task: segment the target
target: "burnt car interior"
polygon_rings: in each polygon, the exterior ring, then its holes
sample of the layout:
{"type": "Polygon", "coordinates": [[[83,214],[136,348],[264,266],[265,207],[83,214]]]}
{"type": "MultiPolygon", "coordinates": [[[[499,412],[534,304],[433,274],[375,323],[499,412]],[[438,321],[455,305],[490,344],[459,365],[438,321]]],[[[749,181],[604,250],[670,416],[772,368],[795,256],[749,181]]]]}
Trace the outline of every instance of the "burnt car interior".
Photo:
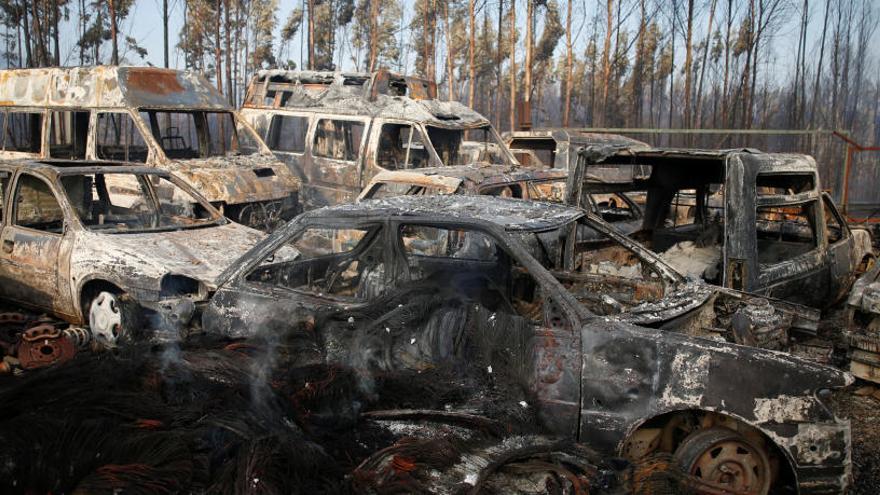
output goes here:
{"type": "Polygon", "coordinates": [[[79,219],[87,229],[126,232],[161,229],[172,229],[212,224],[219,218],[171,182],[157,175],[126,173],[84,173],[63,175],[60,180],[71,204],[79,219]]]}
{"type": "Polygon", "coordinates": [[[187,159],[221,157],[229,153],[250,153],[256,151],[258,147],[247,131],[237,132],[233,114],[226,111],[173,111],[149,109],[140,109],[140,115],[169,159],[187,159]]]}
{"type": "Polygon", "coordinates": [[[420,131],[410,124],[403,124],[387,123],[382,125],[377,151],[377,165],[388,170],[397,170],[427,167],[430,161],[428,151],[424,144],[424,140],[420,131]]]}

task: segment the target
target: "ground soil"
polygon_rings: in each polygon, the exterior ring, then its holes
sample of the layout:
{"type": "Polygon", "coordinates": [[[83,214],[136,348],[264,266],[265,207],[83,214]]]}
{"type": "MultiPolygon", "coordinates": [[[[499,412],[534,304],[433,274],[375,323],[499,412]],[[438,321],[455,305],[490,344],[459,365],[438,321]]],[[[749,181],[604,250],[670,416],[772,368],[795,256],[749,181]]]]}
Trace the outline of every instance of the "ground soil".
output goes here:
{"type": "MultiPolygon", "coordinates": [[[[854,495],[875,495],[880,493],[880,399],[870,395],[860,396],[853,392],[857,390],[867,391],[863,387],[866,383],[857,383],[853,388],[841,393],[835,398],[834,411],[837,416],[843,418],[849,418],[851,422],[853,446],[852,454],[854,482],[850,493],[854,495]]],[[[880,388],[877,388],[877,396],[880,396],[880,388]]]]}

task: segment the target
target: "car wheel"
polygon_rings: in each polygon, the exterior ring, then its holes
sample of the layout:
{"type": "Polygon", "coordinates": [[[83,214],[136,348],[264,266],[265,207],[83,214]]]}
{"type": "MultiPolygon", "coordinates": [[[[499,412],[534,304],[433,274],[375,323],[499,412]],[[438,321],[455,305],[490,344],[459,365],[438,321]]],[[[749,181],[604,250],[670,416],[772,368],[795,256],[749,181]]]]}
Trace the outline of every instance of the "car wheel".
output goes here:
{"type": "Polygon", "coordinates": [[[100,343],[109,347],[113,347],[121,340],[131,337],[138,327],[138,313],[137,306],[127,295],[106,291],[100,291],[91,301],[89,307],[89,325],[93,338],[100,343]]]}
{"type": "Polygon", "coordinates": [[[762,448],[757,447],[743,436],[733,430],[717,427],[694,432],[681,443],[674,453],[674,457],[684,472],[701,480],[708,485],[722,490],[759,495],[765,495],[769,492],[771,480],[771,469],[768,457],[762,448]]]}

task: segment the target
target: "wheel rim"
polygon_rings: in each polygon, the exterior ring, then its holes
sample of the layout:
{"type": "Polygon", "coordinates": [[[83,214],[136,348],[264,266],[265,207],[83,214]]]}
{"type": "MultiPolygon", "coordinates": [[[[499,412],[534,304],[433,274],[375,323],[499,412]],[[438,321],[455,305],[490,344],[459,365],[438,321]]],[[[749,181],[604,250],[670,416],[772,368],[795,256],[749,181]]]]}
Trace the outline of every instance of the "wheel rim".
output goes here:
{"type": "Polygon", "coordinates": [[[115,344],[122,335],[122,316],[118,301],[115,295],[109,292],[101,292],[93,300],[90,307],[89,316],[90,328],[94,336],[108,344],[115,344]]]}
{"type": "Polygon", "coordinates": [[[761,460],[761,456],[757,454],[752,446],[736,440],[726,440],[717,443],[704,451],[698,456],[690,468],[689,473],[711,484],[739,492],[754,493],[761,493],[769,473],[761,460]]]}

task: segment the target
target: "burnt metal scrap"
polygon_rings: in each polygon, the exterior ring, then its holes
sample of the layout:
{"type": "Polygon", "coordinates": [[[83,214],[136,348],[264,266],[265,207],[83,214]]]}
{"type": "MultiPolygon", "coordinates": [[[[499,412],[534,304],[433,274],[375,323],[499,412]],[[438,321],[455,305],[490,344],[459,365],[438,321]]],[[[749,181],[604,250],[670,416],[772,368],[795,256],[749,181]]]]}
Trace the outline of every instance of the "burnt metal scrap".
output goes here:
{"type": "Polygon", "coordinates": [[[570,172],[567,204],[586,205],[585,194],[599,191],[637,193],[644,197],[644,217],[638,237],[655,252],[687,251],[690,258],[704,256],[704,265],[695,271],[709,282],[726,287],[824,308],[845,297],[854,281],[858,267],[874,258],[869,232],[848,226],[827,194],[822,192],[815,161],[807,155],[766,153],[755,150],[699,150],[632,147],[621,149],[583,149],[575,170],[570,172]],[[621,169],[629,179],[610,182],[590,180],[592,167],[621,169]],[[693,201],[678,202],[683,194],[692,197],[693,201]]]}
{"type": "MultiPolygon", "coordinates": [[[[468,394],[478,409],[503,398],[502,419],[527,410],[541,433],[586,443],[603,455],[644,461],[656,454],[672,455],[687,473],[707,482],[742,491],[767,494],[771,486],[795,486],[802,493],[841,492],[849,481],[849,424],[834,417],[825,404],[833,390],[851,384],[853,378],[842,372],[778,352],[699,338],[684,332],[634,326],[629,322],[648,319],[667,310],[689,317],[693,293],[677,306],[633,304],[630,312],[615,313],[615,305],[651,295],[620,277],[611,277],[631,292],[618,291],[615,298],[584,299],[544,265],[565,262],[554,257],[576,247],[577,229],[558,229],[585,217],[584,211],[563,206],[474,196],[398,197],[310,211],[263,241],[223,274],[219,288],[203,314],[203,326],[208,333],[231,336],[272,335],[291,326],[319,332],[318,354],[330,363],[359,370],[359,389],[374,391],[376,374],[411,369],[423,373],[460,358],[479,363],[486,376],[507,387],[498,395],[468,394]],[[720,446],[725,453],[719,463],[703,464],[703,454],[720,446]],[[730,472],[727,467],[739,454],[747,458],[748,470],[730,472]],[[519,408],[508,406],[521,397],[519,408]]],[[[775,319],[757,302],[754,308],[741,308],[729,314],[734,331],[768,343],[780,338],[778,325],[794,320],[796,309],[775,319]]],[[[659,274],[642,281],[656,288],[664,279],[659,274]]],[[[597,277],[595,294],[608,294],[597,277]]]]}
{"type": "Polygon", "coordinates": [[[858,377],[875,383],[880,382],[880,264],[876,264],[859,277],[856,281],[846,303],[846,309],[848,328],[847,338],[850,349],[850,371],[858,377]]]}
{"type": "Polygon", "coordinates": [[[278,161],[251,128],[204,77],[193,72],[141,67],[98,66],[91,67],[2,70],[0,75],[0,117],[6,131],[0,139],[0,158],[68,159],[111,162],[128,161],[172,171],[194,187],[231,218],[264,229],[271,229],[282,220],[290,220],[298,211],[299,181],[278,161]]]}

